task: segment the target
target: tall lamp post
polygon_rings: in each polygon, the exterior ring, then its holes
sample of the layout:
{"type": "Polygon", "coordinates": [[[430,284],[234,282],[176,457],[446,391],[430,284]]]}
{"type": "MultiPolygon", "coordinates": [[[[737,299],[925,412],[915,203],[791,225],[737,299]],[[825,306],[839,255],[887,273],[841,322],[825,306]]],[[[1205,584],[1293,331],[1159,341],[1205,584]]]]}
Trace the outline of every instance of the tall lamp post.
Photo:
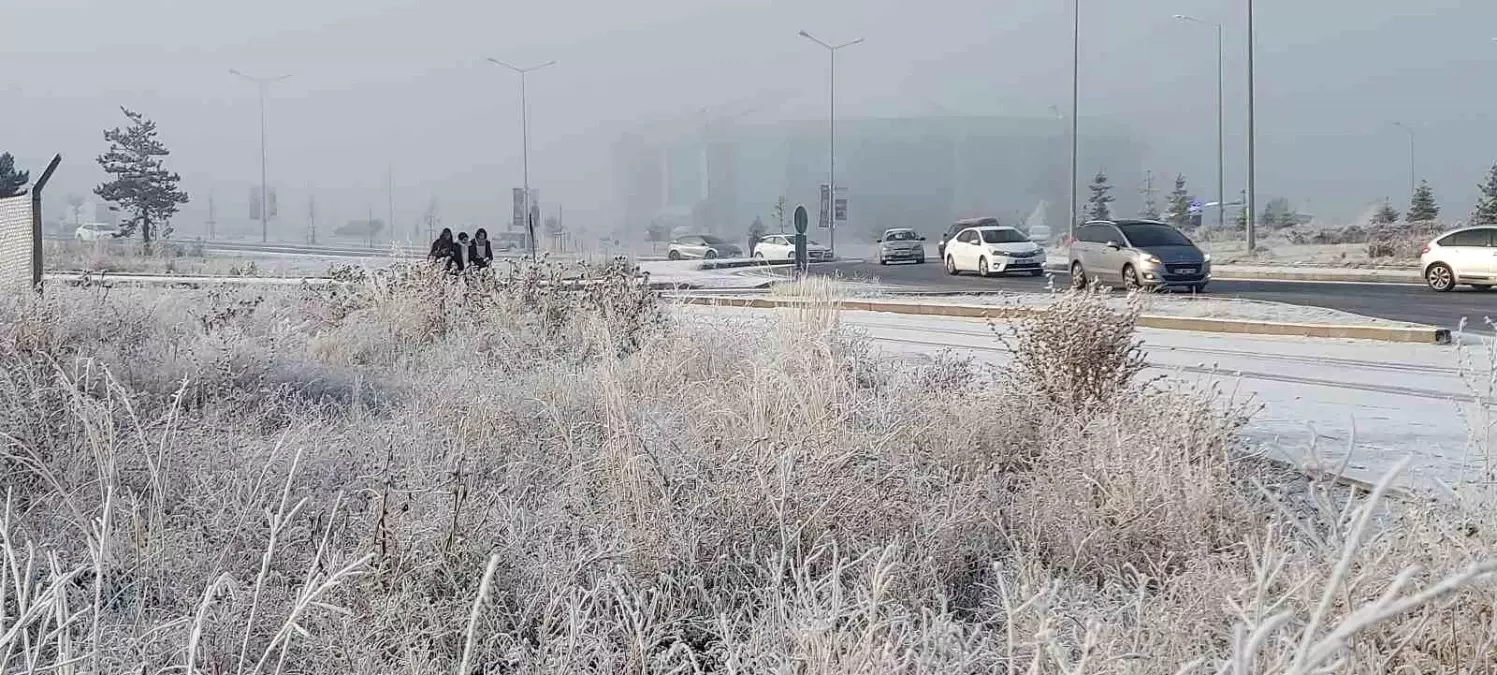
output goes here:
{"type": "Polygon", "coordinates": [[[266,101],[270,84],[290,77],[290,75],[284,75],[272,77],[253,77],[235,69],[230,69],[228,73],[257,84],[259,98],[260,134],[260,166],[261,180],[259,192],[259,209],[262,228],[262,243],[268,241],[268,204],[267,197],[268,187],[267,180],[266,101]]]}
{"type": "Polygon", "coordinates": [[[1225,155],[1224,148],[1224,60],[1223,26],[1221,23],[1205,21],[1187,15],[1177,14],[1174,19],[1215,28],[1217,48],[1217,152],[1218,156],[1217,183],[1218,227],[1225,227],[1225,199],[1224,176],[1225,155]]]}
{"type": "Polygon", "coordinates": [[[532,262],[536,257],[536,248],[535,225],[531,216],[530,192],[528,178],[528,153],[529,145],[528,122],[528,104],[526,96],[526,76],[530,73],[554,65],[555,60],[528,67],[518,67],[490,57],[488,61],[511,70],[519,75],[522,113],[522,181],[524,215],[532,262]]]}
{"type": "Polygon", "coordinates": [[[1255,72],[1254,65],[1255,41],[1254,0],[1247,0],[1247,130],[1248,136],[1247,159],[1248,169],[1245,211],[1246,215],[1246,245],[1248,253],[1254,253],[1256,246],[1256,215],[1255,211],[1256,199],[1256,137],[1255,114],[1255,72]]]}
{"type": "Polygon", "coordinates": [[[835,164],[835,62],[836,53],[844,48],[863,43],[864,39],[860,38],[844,43],[835,45],[824,42],[802,29],[798,34],[828,50],[830,65],[829,101],[829,139],[828,224],[829,247],[835,255],[836,203],[835,164]]]}
{"type": "Polygon", "coordinates": [[[1409,126],[1401,122],[1396,121],[1391,124],[1401,129],[1407,134],[1409,142],[1409,150],[1408,154],[1409,162],[1409,193],[1411,196],[1417,188],[1416,173],[1416,136],[1414,130],[1409,126]]]}

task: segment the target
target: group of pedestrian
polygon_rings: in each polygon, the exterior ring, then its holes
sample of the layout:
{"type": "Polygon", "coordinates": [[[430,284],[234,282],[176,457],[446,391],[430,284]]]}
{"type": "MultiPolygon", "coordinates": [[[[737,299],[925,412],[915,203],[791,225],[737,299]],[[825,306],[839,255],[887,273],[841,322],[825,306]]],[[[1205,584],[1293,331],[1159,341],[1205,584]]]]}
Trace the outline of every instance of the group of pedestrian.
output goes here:
{"type": "Polygon", "coordinates": [[[455,238],[450,228],[444,228],[436,240],[432,243],[429,258],[432,262],[444,265],[446,270],[454,274],[460,273],[469,268],[480,269],[488,268],[493,262],[492,247],[485,228],[479,228],[471,239],[466,232],[460,233],[455,238]]]}

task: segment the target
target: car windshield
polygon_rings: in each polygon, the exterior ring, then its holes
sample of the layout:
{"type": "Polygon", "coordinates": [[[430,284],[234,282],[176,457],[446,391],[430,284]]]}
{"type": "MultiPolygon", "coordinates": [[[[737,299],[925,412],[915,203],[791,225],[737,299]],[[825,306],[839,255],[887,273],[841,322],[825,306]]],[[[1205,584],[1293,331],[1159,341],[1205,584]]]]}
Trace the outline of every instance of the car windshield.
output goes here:
{"type": "Polygon", "coordinates": [[[1193,246],[1192,242],[1177,230],[1170,226],[1159,224],[1124,224],[1119,227],[1132,246],[1136,248],[1143,248],[1161,246],[1193,246]]]}
{"type": "Polygon", "coordinates": [[[986,229],[981,231],[983,241],[990,244],[1009,243],[1018,243],[1028,241],[1025,237],[1017,231],[1012,229],[986,229]]]}
{"type": "Polygon", "coordinates": [[[888,232],[884,237],[886,241],[912,241],[918,239],[918,233],[908,230],[897,230],[888,232]]]}
{"type": "Polygon", "coordinates": [[[703,242],[709,245],[724,245],[730,243],[716,236],[708,235],[703,235],[701,238],[703,242]]]}

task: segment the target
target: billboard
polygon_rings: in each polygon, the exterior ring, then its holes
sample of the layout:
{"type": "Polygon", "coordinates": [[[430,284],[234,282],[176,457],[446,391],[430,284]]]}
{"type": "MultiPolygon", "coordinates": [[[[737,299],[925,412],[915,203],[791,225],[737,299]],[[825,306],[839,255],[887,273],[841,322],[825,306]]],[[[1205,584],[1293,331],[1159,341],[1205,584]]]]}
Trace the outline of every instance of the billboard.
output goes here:
{"type": "Polygon", "coordinates": [[[525,219],[524,190],[521,188],[512,188],[512,201],[513,199],[511,229],[518,230],[523,230],[525,226],[525,219]]]}

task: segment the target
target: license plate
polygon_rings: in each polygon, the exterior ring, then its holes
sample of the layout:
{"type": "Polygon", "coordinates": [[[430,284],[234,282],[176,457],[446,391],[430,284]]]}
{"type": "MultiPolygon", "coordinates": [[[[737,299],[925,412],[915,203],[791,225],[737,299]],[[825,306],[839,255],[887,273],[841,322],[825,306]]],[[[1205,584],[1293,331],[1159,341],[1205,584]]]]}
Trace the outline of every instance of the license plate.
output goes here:
{"type": "Polygon", "coordinates": [[[1180,274],[1195,274],[1198,270],[1195,268],[1179,268],[1175,271],[1180,274]]]}

